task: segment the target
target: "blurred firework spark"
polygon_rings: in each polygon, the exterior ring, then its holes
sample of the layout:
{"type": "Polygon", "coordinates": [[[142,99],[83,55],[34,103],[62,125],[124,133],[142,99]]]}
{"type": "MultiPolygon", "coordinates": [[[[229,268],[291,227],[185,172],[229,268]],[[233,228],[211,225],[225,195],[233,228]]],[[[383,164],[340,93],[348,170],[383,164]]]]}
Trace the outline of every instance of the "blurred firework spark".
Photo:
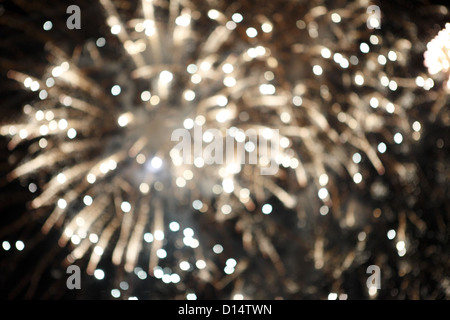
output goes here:
{"type": "Polygon", "coordinates": [[[440,72],[445,73],[448,77],[446,84],[447,87],[450,91],[450,77],[449,73],[450,69],[450,23],[445,24],[445,28],[439,31],[438,35],[427,44],[427,50],[424,55],[425,60],[424,62],[427,67],[430,74],[434,75],[440,72]]]}
{"type": "MultiPolygon", "coordinates": [[[[45,69],[24,70],[2,57],[2,69],[9,65],[7,76],[37,95],[24,106],[21,121],[2,125],[0,133],[9,138],[8,148],[13,169],[6,177],[8,183],[25,180],[34,196],[27,214],[0,231],[5,251],[10,234],[37,220],[44,235],[59,230],[58,246],[69,251],[63,265],[85,263],[87,273],[101,279],[115,273],[100,267],[107,259],[124,270],[110,281],[116,298],[120,281],[123,297],[158,298],[127,287],[134,275],[143,280],[149,275],[171,288],[164,297],[178,298],[207,297],[205,286],[212,285],[215,297],[274,298],[327,297],[330,292],[346,299],[345,276],[356,270],[365,286],[365,265],[379,264],[385,276],[382,287],[397,287],[389,275],[397,272],[403,280],[401,289],[384,293],[384,297],[448,296],[449,276],[435,289],[420,293],[405,275],[418,273],[411,260],[420,245],[415,239],[430,227],[417,209],[422,174],[413,153],[423,136],[424,121],[448,123],[447,96],[424,71],[423,65],[411,70],[412,59],[423,53],[423,42],[417,41],[417,27],[405,19],[403,34],[397,36],[390,32],[387,20],[380,31],[366,28],[368,2],[354,0],[338,6],[315,1],[306,3],[271,1],[257,8],[246,2],[209,4],[198,1],[146,1],[130,4],[124,1],[99,0],[106,20],[95,39],[86,39],[70,53],[57,37],[57,22],[44,22],[42,30],[28,30],[21,20],[4,13],[0,24],[25,32],[44,44],[48,55],[45,69]],[[276,160],[281,169],[273,176],[261,176],[257,164],[207,165],[202,157],[195,158],[192,165],[184,164],[169,138],[176,128],[192,129],[195,125],[229,132],[250,151],[256,147],[241,137],[246,129],[279,128],[281,153],[276,160]],[[399,263],[386,262],[393,257],[378,245],[386,233],[399,263]],[[417,110],[418,105],[432,106],[429,111],[417,110]],[[25,148],[27,157],[13,156],[25,148]],[[388,193],[397,188],[394,200],[388,193]]],[[[33,296],[39,277],[57,254],[52,250],[33,272],[25,297],[33,296]]],[[[84,30],[96,16],[81,5],[84,30]]],[[[428,14],[441,17],[448,13],[444,7],[430,7],[428,14]]],[[[432,54],[424,55],[429,69],[434,67],[432,54]]],[[[436,219],[443,222],[445,235],[448,218],[445,213],[436,219]]],[[[378,293],[365,290],[364,296],[375,298],[378,293]]],[[[24,242],[27,250],[37,241],[24,242]]],[[[206,135],[193,139],[211,141],[206,135]]],[[[437,264],[447,261],[438,254],[437,264]]],[[[14,3],[25,10],[20,0],[14,3]]]]}

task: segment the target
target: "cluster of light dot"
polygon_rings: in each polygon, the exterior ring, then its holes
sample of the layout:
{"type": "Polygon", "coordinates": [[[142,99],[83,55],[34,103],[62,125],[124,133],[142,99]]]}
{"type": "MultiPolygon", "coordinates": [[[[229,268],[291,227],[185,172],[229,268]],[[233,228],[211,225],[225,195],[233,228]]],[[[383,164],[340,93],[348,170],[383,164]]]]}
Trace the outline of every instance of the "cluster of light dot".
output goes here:
{"type": "MultiPolygon", "coordinates": [[[[27,105],[24,109],[24,113],[30,115],[34,126],[4,126],[1,133],[12,136],[17,135],[23,140],[36,136],[40,136],[38,144],[42,150],[48,147],[47,136],[64,133],[68,141],[76,139],[80,134],[70,120],[59,116],[52,110],[36,110],[27,105]]],[[[212,191],[215,195],[228,194],[236,194],[242,203],[247,204],[252,201],[250,189],[239,187],[233,175],[241,171],[240,165],[231,164],[217,171],[222,181],[213,185],[212,191]]],[[[50,74],[44,82],[26,76],[22,84],[33,92],[37,92],[40,100],[49,99],[49,91],[59,79],[64,79],[73,71],[69,62],[64,61],[52,68],[50,74]]],[[[449,70],[448,53],[443,49],[448,41],[450,26],[445,29],[427,47],[426,62],[431,74],[449,70]]],[[[372,34],[368,41],[359,43],[359,50],[362,54],[373,56],[378,65],[387,67],[391,63],[403,59],[402,53],[381,48],[381,37],[372,34]]],[[[348,56],[341,52],[333,52],[324,46],[320,51],[321,57],[346,69],[361,63],[355,54],[348,56]]],[[[64,232],[76,246],[86,237],[93,244],[99,243],[99,236],[84,229],[85,220],[79,216],[76,221],[77,231],[67,227],[64,232]]],[[[202,83],[213,66],[207,60],[187,65],[185,72],[194,86],[202,83]]],[[[318,176],[317,198],[323,202],[319,210],[320,215],[325,216],[330,212],[329,176],[326,172],[318,176]]],[[[184,189],[196,178],[192,168],[185,168],[179,154],[170,152],[171,162],[182,169],[175,180],[176,187],[184,189]]],[[[86,181],[92,185],[99,179],[118,168],[119,160],[110,158],[104,161],[85,175],[86,181]]],[[[183,228],[179,222],[171,221],[168,225],[170,232],[182,234],[182,241],[185,247],[198,248],[200,243],[191,227],[187,226],[183,228]]],[[[136,163],[155,173],[165,168],[167,160],[157,155],[146,155],[138,152],[135,156],[136,163]]],[[[211,103],[218,108],[215,120],[219,123],[227,123],[233,116],[230,110],[230,100],[224,95],[216,95],[211,103]]],[[[207,14],[211,20],[219,21],[225,18],[225,27],[232,32],[245,19],[241,13],[234,13],[229,21],[219,10],[211,9],[207,14]]],[[[390,114],[394,113],[399,107],[393,102],[384,97],[373,96],[366,99],[367,106],[376,111],[381,109],[390,114]]],[[[236,88],[240,80],[237,68],[231,63],[224,63],[220,68],[223,73],[223,85],[227,88],[236,88]]],[[[258,91],[263,96],[276,96],[279,89],[274,85],[276,77],[272,71],[266,71],[263,76],[266,83],[258,84],[258,91]]],[[[245,34],[251,41],[262,34],[273,32],[275,27],[269,20],[258,25],[245,28],[245,34]]],[[[374,147],[380,155],[386,153],[392,144],[400,145],[408,138],[400,132],[394,132],[390,141],[379,141],[374,147]]],[[[156,266],[153,270],[153,275],[165,283],[178,283],[181,279],[180,275],[169,269],[156,266]]],[[[143,103],[148,103],[152,106],[158,106],[165,97],[163,88],[160,92],[146,89],[139,94],[143,103]]],[[[269,56],[269,52],[264,46],[258,45],[247,49],[241,57],[246,61],[269,56]]],[[[135,24],[134,30],[149,37],[153,36],[157,30],[154,20],[146,19],[135,24]]],[[[296,170],[300,164],[297,158],[286,150],[285,155],[276,159],[278,165],[296,170]]],[[[161,70],[158,75],[158,84],[164,88],[169,88],[177,75],[168,70],[161,70]]],[[[181,271],[189,271],[193,268],[204,269],[207,265],[206,260],[200,259],[193,262],[182,260],[178,266],[181,271]]],[[[399,81],[384,74],[378,80],[381,86],[393,92],[399,89],[399,81]]],[[[163,230],[143,233],[142,240],[149,244],[155,241],[161,241],[166,237],[163,230]]],[[[203,125],[206,121],[205,115],[198,115],[194,118],[185,118],[182,126],[189,131],[196,125],[203,125]]],[[[110,17],[110,33],[121,37],[126,31],[122,23],[114,17],[110,17]]],[[[415,79],[416,87],[430,90],[434,85],[433,80],[425,75],[418,75],[415,79]]],[[[164,186],[159,180],[152,184],[145,182],[139,183],[139,191],[144,195],[149,193],[152,187],[159,191],[163,190],[164,186]]],[[[310,38],[318,38],[318,28],[299,19],[295,25],[300,29],[307,28],[310,38]]],[[[130,113],[123,113],[117,117],[118,127],[125,128],[134,122],[134,115],[130,113]]],[[[352,80],[356,86],[364,86],[368,80],[362,70],[354,69],[352,80]]],[[[327,63],[317,62],[311,66],[312,73],[318,77],[326,76],[327,63]]],[[[205,214],[209,209],[208,204],[197,198],[190,204],[194,210],[205,214]]],[[[175,19],[175,24],[180,27],[189,27],[192,19],[190,15],[183,13],[175,19]]],[[[138,53],[146,50],[145,44],[125,43],[125,47],[129,53],[138,53]]],[[[228,258],[222,272],[228,275],[234,273],[237,262],[234,258],[228,258]]],[[[422,128],[420,121],[415,121],[411,124],[413,140],[419,141],[422,128]]],[[[185,89],[181,97],[187,102],[195,102],[198,94],[195,90],[185,89]]],[[[56,175],[55,180],[59,185],[69,184],[73,178],[62,171],[56,175]]],[[[87,208],[96,205],[97,197],[89,194],[82,194],[82,202],[87,208]]],[[[351,119],[343,112],[338,114],[338,120],[352,128],[356,127],[356,120],[351,119]]],[[[132,214],[134,209],[132,202],[123,200],[119,206],[123,214],[132,214]]],[[[120,282],[120,288],[111,289],[111,297],[120,298],[122,292],[128,289],[127,282],[120,282]]],[[[358,185],[364,182],[364,174],[357,169],[351,173],[354,184],[358,185]]],[[[245,142],[245,137],[240,129],[231,126],[230,130],[237,142],[245,142]]],[[[219,212],[225,216],[232,216],[234,209],[232,205],[225,203],[220,206],[219,212]]],[[[364,160],[364,154],[355,151],[351,157],[353,163],[357,168],[364,160]]],[[[114,84],[110,89],[111,97],[117,97],[124,93],[121,84],[114,84]]],[[[398,240],[395,245],[400,257],[406,255],[406,244],[404,240],[398,240]]],[[[292,113],[284,111],[279,114],[281,123],[288,124],[292,122],[292,113]]],[[[302,95],[293,94],[291,103],[296,107],[300,107],[305,103],[302,95]]],[[[55,202],[58,209],[65,210],[70,204],[70,199],[60,198],[55,202]]],[[[264,203],[261,208],[261,214],[268,215],[273,213],[272,204],[264,203]]],[[[139,279],[145,280],[148,273],[137,266],[133,271],[139,279]]],[[[346,294],[329,293],[328,300],[347,300],[346,294]]],[[[283,136],[278,143],[283,149],[289,149],[291,142],[289,138],[283,136]]],[[[63,96],[60,103],[68,108],[73,105],[73,97],[63,96]]],[[[168,256],[168,248],[159,248],[156,252],[157,257],[162,260],[168,256]]],[[[335,12],[330,15],[331,22],[341,24],[343,17],[335,12]]],[[[100,269],[95,269],[93,276],[100,281],[105,278],[105,272],[100,269]]],[[[106,38],[100,37],[94,42],[99,49],[107,45],[106,38]]],[[[204,168],[205,160],[197,157],[194,161],[194,168],[204,168]]],[[[210,249],[216,254],[221,254],[224,250],[221,244],[216,244],[210,249]]],[[[45,32],[53,29],[52,21],[46,21],[42,27],[45,32]]],[[[245,150],[251,152],[257,147],[249,140],[245,145],[245,150]]],[[[103,255],[104,248],[96,244],[93,251],[99,256],[103,255]]],[[[15,248],[21,252],[26,245],[18,239],[15,243],[15,248]]],[[[204,142],[212,142],[213,136],[206,131],[202,138],[204,142]]],[[[33,182],[28,185],[29,192],[35,193],[39,186],[33,182]]],[[[386,236],[391,240],[396,239],[396,232],[392,228],[386,236]]],[[[13,246],[7,241],[3,241],[2,248],[7,251],[13,246]]],[[[195,292],[188,292],[185,299],[196,299],[195,292]]],[[[358,234],[358,241],[366,240],[366,234],[362,232],[358,234]]],[[[243,295],[239,293],[234,295],[233,299],[244,299],[243,295]]],[[[277,63],[269,58],[266,63],[273,66],[277,63]]],[[[375,27],[377,22],[371,21],[371,25],[375,27]]],[[[372,297],[375,293],[369,289],[369,293],[372,297]]]]}

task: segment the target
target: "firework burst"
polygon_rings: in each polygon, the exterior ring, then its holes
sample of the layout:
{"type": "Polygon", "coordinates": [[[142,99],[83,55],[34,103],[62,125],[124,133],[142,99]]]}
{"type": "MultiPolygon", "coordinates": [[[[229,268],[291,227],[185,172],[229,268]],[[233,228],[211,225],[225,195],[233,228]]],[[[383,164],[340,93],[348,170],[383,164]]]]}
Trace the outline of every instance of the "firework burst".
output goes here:
{"type": "MultiPolygon", "coordinates": [[[[64,265],[85,262],[87,273],[103,280],[102,261],[107,260],[126,272],[117,279],[153,277],[175,288],[173,296],[190,298],[201,294],[206,285],[211,285],[220,297],[266,298],[307,296],[317,294],[308,279],[294,272],[305,260],[332,283],[327,289],[347,297],[341,282],[341,274],[368,261],[365,247],[373,229],[372,225],[389,206],[365,205],[352,191],[382,202],[387,199],[386,174],[404,185],[417,182],[417,163],[398,159],[410,155],[412,146],[421,139],[422,124],[408,111],[419,102],[410,95],[416,90],[432,92],[435,82],[423,72],[409,73],[410,57],[420,52],[411,35],[392,39],[391,33],[366,29],[366,5],[353,1],[340,8],[326,7],[314,2],[307,4],[286,3],[276,8],[268,2],[266,7],[255,8],[249,4],[217,5],[179,1],[144,1],[129,5],[120,1],[100,0],[104,21],[101,36],[86,40],[70,54],[50,35],[55,27],[49,20],[36,34],[48,53],[45,69],[39,76],[10,68],[8,76],[36,94],[36,99],[24,105],[22,122],[2,125],[0,133],[9,137],[8,149],[13,153],[25,147],[29,154],[5,178],[10,182],[20,178],[36,196],[30,202],[30,216],[14,224],[18,228],[32,220],[42,221],[41,230],[45,235],[59,229],[58,246],[68,250],[64,265]],[[257,148],[243,133],[250,129],[258,130],[258,139],[269,139],[263,134],[272,129],[279,130],[279,153],[272,159],[265,158],[261,149],[257,149],[258,161],[254,164],[241,163],[211,164],[200,154],[186,164],[171,138],[177,128],[192,133],[192,144],[212,142],[206,131],[212,129],[243,144],[248,152],[257,148]],[[339,236],[327,234],[327,223],[338,225],[342,233],[352,239],[346,245],[332,244],[339,236]],[[260,175],[260,169],[274,160],[279,168],[274,175],[260,175]],[[200,135],[194,133],[197,127],[204,129],[200,135]]],[[[395,230],[396,252],[401,258],[415,246],[407,236],[405,218],[414,215],[406,209],[399,213],[395,230]]],[[[435,101],[433,114],[439,115],[445,104],[444,98],[435,101]]],[[[423,222],[417,215],[414,223],[419,230],[423,228],[423,222]]],[[[383,253],[371,259],[382,261],[383,253]]],[[[431,96],[424,103],[434,101],[431,96]]]]}

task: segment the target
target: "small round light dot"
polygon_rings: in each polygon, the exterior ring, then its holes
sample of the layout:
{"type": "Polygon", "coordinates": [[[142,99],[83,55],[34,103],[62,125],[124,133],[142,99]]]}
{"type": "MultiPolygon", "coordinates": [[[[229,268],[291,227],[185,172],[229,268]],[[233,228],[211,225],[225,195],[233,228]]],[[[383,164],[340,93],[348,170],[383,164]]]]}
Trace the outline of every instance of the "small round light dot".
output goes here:
{"type": "Polygon", "coordinates": [[[322,186],[326,186],[328,183],[329,179],[327,174],[324,173],[320,175],[319,180],[319,184],[322,186]]]}
{"type": "Polygon", "coordinates": [[[375,45],[379,44],[379,40],[378,36],[374,35],[371,35],[369,39],[370,39],[371,44],[375,45]]]}
{"type": "Polygon", "coordinates": [[[373,97],[370,100],[370,106],[375,109],[376,108],[379,106],[379,102],[377,98],[373,97]]]}
{"type": "Polygon", "coordinates": [[[379,143],[377,148],[380,153],[382,153],[386,152],[387,148],[386,144],[382,142],[380,143],[379,143]]]}
{"type": "Polygon", "coordinates": [[[41,100],[45,100],[48,96],[48,94],[46,90],[41,90],[39,93],[39,97],[41,100]]]}
{"type": "Polygon", "coordinates": [[[357,184],[358,184],[362,181],[362,177],[361,173],[356,173],[353,177],[354,182],[357,184]]]}
{"type": "Polygon", "coordinates": [[[320,75],[324,72],[323,71],[322,67],[318,65],[314,65],[313,68],[313,73],[316,75],[320,75]]]}
{"type": "Polygon", "coordinates": [[[196,265],[197,268],[200,269],[204,269],[206,266],[206,262],[203,260],[197,260],[196,265]]]}
{"type": "Polygon", "coordinates": [[[121,92],[121,87],[118,85],[114,85],[111,89],[111,94],[115,96],[119,95],[121,92]]]}
{"type": "Polygon", "coordinates": [[[273,28],[272,24],[267,22],[264,22],[261,26],[261,28],[264,33],[268,33],[272,32],[273,28]]]}
{"type": "Polygon", "coordinates": [[[173,79],[173,74],[170,72],[166,70],[165,70],[160,73],[160,80],[164,83],[168,83],[172,81],[173,79]]]}
{"type": "Polygon", "coordinates": [[[30,89],[34,92],[38,90],[39,90],[40,86],[39,82],[35,81],[33,81],[30,86],[30,89]]]}
{"type": "MultiPolygon", "coordinates": [[[[147,279],[147,274],[144,270],[140,270],[137,274],[137,276],[140,280],[144,280],[147,279]]],[[[156,278],[160,278],[162,277],[158,277],[158,275],[156,271],[154,271],[154,274],[156,278]]],[[[162,273],[162,270],[161,271],[162,273]]]]}
{"type": "Polygon", "coordinates": [[[381,65],[385,65],[387,62],[387,60],[385,56],[383,55],[379,55],[377,59],[379,64],[381,65]]]}
{"type": "Polygon", "coordinates": [[[292,100],[294,105],[297,106],[301,106],[303,102],[303,99],[299,96],[294,96],[292,100]]]}
{"type": "Polygon", "coordinates": [[[370,296],[375,296],[377,293],[377,287],[375,286],[371,286],[368,288],[368,292],[370,296]]]}
{"type": "Polygon", "coordinates": [[[197,72],[198,71],[198,67],[194,64],[189,64],[186,69],[188,73],[193,74],[197,72]]]}
{"type": "Polygon", "coordinates": [[[341,22],[341,16],[337,13],[333,13],[331,16],[331,20],[335,23],[337,23],[341,22]]]}
{"type": "Polygon", "coordinates": [[[233,258],[229,258],[228,260],[227,258],[226,265],[228,266],[232,268],[233,268],[237,265],[237,261],[233,258]]]}
{"type": "Polygon", "coordinates": [[[93,201],[93,198],[91,196],[87,195],[85,197],[84,195],[83,201],[86,206],[88,206],[92,205],[93,201]]]}
{"type": "Polygon", "coordinates": [[[258,34],[257,30],[255,28],[251,27],[247,29],[246,32],[247,36],[251,38],[253,38],[257,36],[258,34]]]}
{"type": "Polygon", "coordinates": [[[89,241],[92,243],[97,243],[99,239],[98,236],[99,235],[97,235],[93,233],[89,235],[89,241]]]}
{"type": "Polygon", "coordinates": [[[192,119],[188,118],[184,120],[183,125],[185,129],[189,129],[188,130],[193,128],[194,126],[194,121],[192,119]]]}
{"type": "Polygon", "coordinates": [[[163,259],[167,257],[167,253],[166,250],[161,248],[162,249],[158,249],[156,253],[158,257],[158,258],[163,259]]]}
{"type": "Polygon", "coordinates": [[[178,16],[175,20],[175,22],[178,26],[185,27],[189,26],[191,20],[189,16],[185,15],[180,15],[182,16],[178,16]]]}
{"type": "Polygon", "coordinates": [[[236,23],[238,23],[242,21],[243,20],[243,16],[239,13],[234,13],[232,16],[232,20],[236,23]]]}
{"type": "Polygon", "coordinates": [[[111,292],[111,296],[115,298],[119,298],[120,296],[120,290],[116,289],[112,289],[111,292]]]}
{"type": "Polygon", "coordinates": [[[219,16],[219,12],[217,10],[213,9],[212,9],[208,11],[208,17],[211,19],[216,20],[219,16]]]}
{"type": "Polygon", "coordinates": [[[305,29],[306,27],[306,23],[302,20],[297,20],[296,23],[297,28],[300,29],[305,29]]]}
{"type": "Polygon", "coordinates": [[[397,54],[393,51],[389,51],[388,55],[388,59],[392,61],[396,61],[397,59],[397,54]]]}
{"type": "Polygon", "coordinates": [[[186,180],[184,178],[180,177],[179,176],[176,180],[176,185],[181,188],[182,188],[186,186],[186,180]]]}
{"type": "Polygon", "coordinates": [[[195,293],[189,293],[186,295],[186,299],[189,300],[197,300],[197,297],[195,293]]]}
{"type": "Polygon", "coordinates": [[[226,193],[232,193],[234,190],[234,183],[232,179],[228,178],[227,178],[222,181],[223,192],[224,191],[226,193]]]}
{"type": "Polygon", "coordinates": [[[233,72],[234,70],[234,68],[232,64],[228,63],[227,63],[223,65],[222,68],[223,72],[228,74],[233,72]]]}
{"type": "Polygon", "coordinates": [[[155,239],[160,241],[164,239],[165,236],[163,231],[159,230],[155,230],[154,235],[154,237],[155,239]]]}
{"type": "Polygon", "coordinates": [[[119,285],[122,290],[128,290],[129,286],[129,284],[125,281],[121,281],[119,285]]]}
{"type": "Polygon", "coordinates": [[[94,272],[94,277],[99,280],[103,280],[105,276],[105,275],[104,271],[100,269],[96,269],[94,272]]]}
{"type": "Polygon", "coordinates": [[[67,207],[67,203],[66,200],[62,199],[59,199],[57,203],[57,204],[60,209],[64,209],[67,207]]]}
{"type": "Polygon", "coordinates": [[[361,52],[366,53],[368,53],[370,49],[368,44],[364,42],[360,44],[360,48],[361,52]]]}
{"type": "Polygon", "coordinates": [[[28,187],[28,188],[31,193],[35,193],[37,190],[37,185],[34,183],[30,183],[28,187]]]}
{"type": "Polygon", "coordinates": [[[103,255],[104,251],[104,250],[101,246],[97,245],[94,248],[94,253],[99,256],[103,255]]]}
{"type": "Polygon", "coordinates": [[[105,38],[101,37],[96,40],[96,45],[97,47],[101,47],[105,46],[106,42],[105,38]]]}
{"type": "Polygon", "coordinates": [[[77,235],[73,235],[71,238],[71,242],[75,245],[76,245],[80,244],[81,240],[81,238],[77,235]]]}
{"type": "Polygon", "coordinates": [[[179,275],[177,274],[174,274],[170,275],[170,281],[173,283],[179,283],[181,279],[179,275]]]}
{"type": "Polygon", "coordinates": [[[183,95],[185,100],[188,101],[192,101],[194,100],[196,95],[195,96],[195,92],[191,90],[186,90],[183,95]]]}
{"type": "Polygon", "coordinates": [[[358,236],[357,237],[359,241],[364,241],[366,238],[366,234],[363,230],[362,232],[358,233],[358,236]]]}
{"type": "Polygon", "coordinates": [[[141,94],[141,100],[145,102],[149,101],[151,97],[151,93],[148,91],[143,91],[141,94]]]}
{"type": "Polygon", "coordinates": [[[189,228],[185,228],[183,231],[183,235],[186,237],[192,237],[194,236],[194,232],[193,229],[189,228]]]}
{"type": "Polygon", "coordinates": [[[270,84],[261,84],[259,87],[259,91],[264,95],[271,95],[275,93],[276,91],[276,89],[274,85],[270,84]]]}
{"type": "Polygon", "coordinates": [[[386,105],[386,111],[389,113],[393,113],[395,110],[395,105],[390,102],[386,105]]]}
{"type": "Polygon", "coordinates": [[[396,245],[397,250],[400,251],[404,250],[405,248],[405,242],[403,241],[398,241],[396,245]]]}
{"type": "Polygon", "coordinates": [[[145,232],[143,237],[145,242],[148,243],[152,243],[154,239],[153,235],[151,233],[147,232],[145,232]]]}
{"type": "Polygon", "coordinates": [[[234,87],[236,84],[237,83],[235,78],[233,77],[225,77],[223,81],[224,85],[227,87],[234,87]]]}
{"type": "Polygon", "coordinates": [[[324,205],[325,206],[321,206],[321,208],[319,210],[320,214],[323,216],[327,215],[329,212],[329,207],[324,205]]]}
{"type": "Polygon", "coordinates": [[[67,179],[65,175],[63,173],[59,173],[57,176],[57,179],[58,183],[63,184],[67,181],[67,179]]]}
{"type": "Polygon", "coordinates": [[[337,293],[329,293],[328,298],[328,300],[337,300],[338,296],[337,293]]]}
{"type": "Polygon", "coordinates": [[[390,81],[388,86],[390,90],[394,91],[397,90],[398,86],[396,81],[392,80],[390,81]]]}
{"type": "Polygon", "coordinates": [[[222,213],[226,215],[230,214],[232,210],[231,206],[227,204],[225,205],[223,205],[221,209],[222,213]]]}
{"type": "Polygon", "coordinates": [[[121,210],[125,213],[127,213],[131,211],[131,204],[128,202],[125,201],[121,203],[121,210]]]}
{"type": "Polygon", "coordinates": [[[2,243],[2,247],[5,251],[9,251],[11,248],[11,244],[7,241],[3,241],[2,243]]]}
{"type": "Polygon", "coordinates": [[[115,35],[119,34],[121,31],[121,26],[119,25],[113,25],[111,28],[111,33],[115,35]]]}
{"type": "Polygon", "coordinates": [[[217,244],[213,246],[213,251],[214,253],[219,254],[223,252],[223,248],[222,245],[218,244],[217,244]]]}
{"type": "Polygon", "coordinates": [[[46,31],[48,31],[52,29],[53,25],[51,21],[46,21],[43,25],[43,29],[46,31]]]}
{"type": "Polygon", "coordinates": [[[321,54],[323,58],[327,58],[327,59],[331,57],[331,52],[328,48],[324,48],[321,50],[321,54]]]}
{"type": "Polygon", "coordinates": [[[226,25],[225,26],[228,30],[232,30],[236,29],[237,26],[235,22],[233,21],[227,21],[226,25]]]}
{"type": "Polygon", "coordinates": [[[392,240],[394,239],[396,235],[396,231],[393,229],[392,229],[388,231],[387,234],[388,239],[392,240]]]}
{"type": "Polygon", "coordinates": [[[77,132],[74,128],[70,128],[67,132],[67,135],[69,139],[73,139],[77,136],[77,132]]]}
{"type": "Polygon", "coordinates": [[[178,231],[180,228],[180,226],[178,222],[172,221],[169,225],[169,229],[174,232],[178,231]]]}
{"type": "Polygon", "coordinates": [[[222,96],[218,96],[216,101],[217,105],[221,107],[225,107],[228,103],[228,99],[224,96],[220,95],[222,96]]]}
{"type": "Polygon", "coordinates": [[[18,251],[22,251],[25,247],[25,245],[23,241],[19,240],[17,242],[16,240],[15,246],[18,251]]]}
{"type": "Polygon", "coordinates": [[[403,140],[403,137],[401,133],[396,133],[393,138],[395,143],[397,144],[401,144],[403,140]]]}
{"type": "Polygon", "coordinates": [[[180,269],[184,271],[186,271],[190,269],[190,265],[189,262],[185,261],[181,261],[179,264],[180,269]]]}
{"type": "Polygon", "coordinates": [[[319,188],[318,194],[319,198],[323,200],[327,198],[329,194],[327,189],[325,188],[321,188],[320,190],[319,188]]]}
{"type": "Polygon", "coordinates": [[[354,79],[356,84],[359,85],[363,85],[364,83],[364,77],[362,75],[358,74],[357,74],[354,79]]]}
{"type": "Polygon", "coordinates": [[[87,179],[88,183],[93,184],[96,182],[96,176],[94,174],[90,173],[87,175],[87,179]]]}
{"type": "Polygon", "coordinates": [[[358,153],[354,153],[352,157],[353,162],[357,164],[361,162],[361,158],[362,159],[360,154],[358,153]]]}
{"type": "Polygon", "coordinates": [[[415,81],[417,86],[419,87],[423,87],[425,84],[425,79],[423,77],[419,76],[417,77],[416,77],[415,81]]]}
{"type": "Polygon", "coordinates": [[[161,168],[163,163],[161,158],[157,157],[159,156],[154,156],[156,157],[153,157],[150,163],[153,168],[155,169],[159,169],[161,168]]]}

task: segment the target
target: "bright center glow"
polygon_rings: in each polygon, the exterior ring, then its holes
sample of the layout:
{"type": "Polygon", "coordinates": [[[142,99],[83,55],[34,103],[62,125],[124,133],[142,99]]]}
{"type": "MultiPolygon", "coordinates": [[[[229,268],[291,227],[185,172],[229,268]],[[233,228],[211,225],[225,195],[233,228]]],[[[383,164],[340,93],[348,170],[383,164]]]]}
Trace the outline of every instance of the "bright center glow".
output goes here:
{"type": "Polygon", "coordinates": [[[323,71],[322,67],[318,65],[314,65],[313,68],[313,73],[316,75],[320,75],[324,72],[323,71]]]}
{"type": "Polygon", "coordinates": [[[114,85],[111,89],[111,94],[115,96],[119,95],[121,92],[121,87],[118,85],[114,85]]]}
{"type": "Polygon", "coordinates": [[[128,117],[126,116],[128,115],[121,115],[118,119],[118,123],[120,127],[124,127],[128,125],[129,121],[128,117]]]}
{"type": "Polygon", "coordinates": [[[320,190],[319,188],[318,194],[319,198],[323,200],[327,198],[328,196],[328,190],[325,188],[321,188],[320,190]]]}
{"type": "Polygon", "coordinates": [[[251,38],[253,38],[257,36],[258,34],[257,30],[255,28],[251,27],[247,29],[246,32],[247,36],[251,38]]]}
{"type": "Polygon", "coordinates": [[[265,214],[270,214],[272,211],[272,206],[269,204],[264,204],[262,208],[262,212],[265,214]]]}
{"type": "Polygon", "coordinates": [[[161,82],[166,83],[168,83],[172,81],[173,79],[173,74],[170,72],[166,70],[165,70],[160,73],[160,78],[161,82]]]}
{"type": "Polygon", "coordinates": [[[131,204],[128,202],[125,201],[121,203],[121,210],[126,213],[130,212],[131,210],[131,204]]]}
{"type": "Polygon", "coordinates": [[[236,23],[238,23],[242,21],[243,20],[243,16],[239,13],[234,13],[232,16],[232,20],[236,23]]]}
{"type": "Polygon", "coordinates": [[[151,160],[151,166],[155,169],[160,169],[162,165],[162,159],[156,156],[151,160]]]}

